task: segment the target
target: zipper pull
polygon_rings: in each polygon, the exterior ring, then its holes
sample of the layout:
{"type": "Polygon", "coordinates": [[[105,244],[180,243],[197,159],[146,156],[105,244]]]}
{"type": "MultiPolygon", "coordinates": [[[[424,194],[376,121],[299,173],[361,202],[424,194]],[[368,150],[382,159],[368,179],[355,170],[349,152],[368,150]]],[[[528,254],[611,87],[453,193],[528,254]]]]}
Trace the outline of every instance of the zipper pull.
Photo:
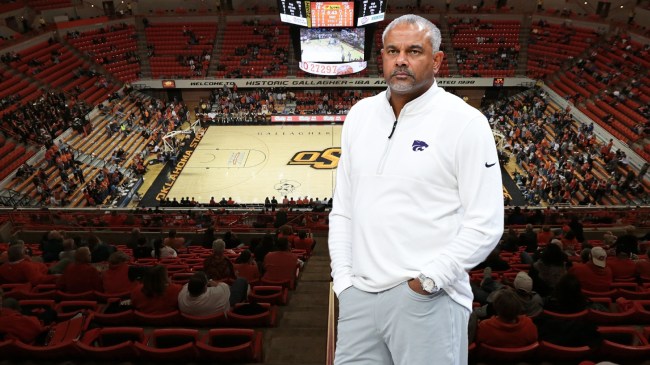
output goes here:
{"type": "Polygon", "coordinates": [[[391,138],[393,135],[396,128],[397,120],[395,120],[393,125],[392,128],[390,135],[389,134],[388,139],[392,139],[391,138]]]}

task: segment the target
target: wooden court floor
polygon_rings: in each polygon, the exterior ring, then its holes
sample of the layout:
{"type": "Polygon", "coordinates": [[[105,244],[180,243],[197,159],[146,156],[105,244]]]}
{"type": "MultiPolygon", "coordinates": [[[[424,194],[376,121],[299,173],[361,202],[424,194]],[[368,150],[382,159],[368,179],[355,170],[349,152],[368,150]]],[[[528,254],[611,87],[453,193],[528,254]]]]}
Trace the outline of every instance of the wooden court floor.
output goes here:
{"type": "Polygon", "coordinates": [[[274,125],[270,126],[210,126],[207,130],[187,153],[179,159],[176,170],[183,169],[177,176],[172,176],[173,185],[167,195],[170,199],[188,197],[207,203],[213,196],[218,202],[222,197],[231,198],[237,203],[263,203],[265,198],[274,196],[281,202],[284,196],[296,198],[307,196],[311,198],[329,199],[332,195],[335,182],[335,171],[340,153],[340,139],[341,125],[311,125],[299,126],[274,125]]]}

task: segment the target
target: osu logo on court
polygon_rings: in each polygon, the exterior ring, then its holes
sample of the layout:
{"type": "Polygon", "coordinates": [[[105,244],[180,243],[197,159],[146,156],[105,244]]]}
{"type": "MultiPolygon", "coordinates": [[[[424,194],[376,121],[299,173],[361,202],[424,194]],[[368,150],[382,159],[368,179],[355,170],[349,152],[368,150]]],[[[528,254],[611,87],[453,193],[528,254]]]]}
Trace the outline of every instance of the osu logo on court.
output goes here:
{"type": "Polygon", "coordinates": [[[300,151],[295,154],[288,163],[288,165],[309,165],[315,169],[334,169],[337,167],[341,153],[341,147],[331,147],[321,151],[300,151]]]}

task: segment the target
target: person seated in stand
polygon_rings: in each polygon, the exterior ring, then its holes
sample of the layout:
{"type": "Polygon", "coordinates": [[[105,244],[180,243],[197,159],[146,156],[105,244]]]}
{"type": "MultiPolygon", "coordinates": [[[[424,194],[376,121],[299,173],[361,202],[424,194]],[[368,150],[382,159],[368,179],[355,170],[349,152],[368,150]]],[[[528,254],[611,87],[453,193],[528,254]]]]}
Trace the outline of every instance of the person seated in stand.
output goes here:
{"type": "Polygon", "coordinates": [[[122,251],[118,251],[111,254],[108,261],[109,265],[107,270],[102,273],[103,291],[108,294],[119,293],[132,290],[136,285],[136,283],[130,280],[129,273],[129,262],[131,258],[125,253],[122,251]]]}
{"type": "Polygon", "coordinates": [[[147,258],[149,258],[153,256],[151,254],[152,248],[148,243],[146,237],[140,236],[142,237],[138,237],[136,246],[134,247],[132,251],[134,259],[147,258]]]}
{"type": "Polygon", "coordinates": [[[168,246],[172,248],[176,251],[180,250],[180,249],[185,247],[185,238],[177,236],[177,232],[175,229],[171,229],[168,234],[168,237],[165,238],[163,242],[164,246],[168,246]]]}
{"type": "Polygon", "coordinates": [[[142,283],[137,285],[131,292],[131,306],[137,310],[149,314],[162,314],[171,312],[178,309],[178,295],[182,287],[179,285],[171,282],[168,276],[167,269],[161,265],[156,265],[146,270],[142,279],[142,283]]]}
{"type": "Polygon", "coordinates": [[[43,342],[47,333],[49,328],[39,321],[37,317],[22,314],[18,301],[12,298],[0,299],[0,336],[6,340],[13,339],[28,344],[33,344],[43,342]]]}
{"type": "Polygon", "coordinates": [[[533,289],[543,297],[551,294],[560,278],[567,272],[567,269],[570,264],[568,258],[561,247],[561,241],[554,239],[541,251],[538,260],[534,262],[528,273],[533,280],[533,289]]]}
{"type": "Polygon", "coordinates": [[[88,247],[80,247],[75,252],[75,262],[67,266],[63,273],[59,278],[57,282],[57,288],[62,291],[69,293],[80,293],[88,291],[103,291],[103,287],[101,275],[97,269],[91,263],[91,253],[88,247]]]}
{"type": "Polygon", "coordinates": [[[91,252],[92,256],[92,263],[97,263],[107,261],[111,254],[117,250],[114,246],[107,244],[103,242],[95,235],[91,235],[88,239],[88,246],[91,252]]]}
{"type": "Polygon", "coordinates": [[[163,241],[160,239],[155,239],[153,243],[153,249],[150,256],[158,259],[169,258],[173,258],[177,257],[177,252],[173,248],[169,246],[163,245],[163,241]]]}
{"type": "Polygon", "coordinates": [[[228,311],[230,307],[245,300],[247,296],[248,284],[245,279],[241,278],[236,279],[231,286],[223,282],[215,281],[208,278],[205,272],[201,271],[197,271],[182,288],[178,295],[178,305],[181,312],[189,315],[198,316],[206,316],[228,311]]]}
{"type": "MultiPolygon", "coordinates": [[[[548,341],[554,344],[571,347],[588,346],[594,347],[600,342],[601,338],[596,326],[593,322],[585,318],[570,319],[564,318],[556,318],[543,313],[534,320],[537,326],[540,340],[548,341]]],[[[592,302],[582,293],[581,284],[577,277],[567,272],[558,282],[552,295],[545,300],[544,307],[548,311],[557,313],[568,314],[578,313],[589,308],[604,309],[592,302]]]]}
{"type": "Polygon", "coordinates": [[[22,241],[18,241],[8,247],[7,254],[8,261],[0,266],[0,284],[15,284],[28,283],[34,286],[39,284],[52,283],[56,281],[56,276],[48,275],[48,267],[42,263],[34,262],[28,257],[26,257],[26,250],[25,245],[22,241]]]}
{"type": "Polygon", "coordinates": [[[233,266],[237,277],[245,278],[249,283],[257,283],[260,278],[260,271],[255,260],[253,259],[251,251],[247,250],[243,250],[237,258],[233,266]]]}
{"type": "MultiPolygon", "coordinates": [[[[613,281],[634,281],[638,273],[635,263],[631,258],[632,253],[630,245],[622,244],[617,244],[615,248],[616,255],[607,258],[606,266],[611,269],[613,281]]],[[[624,235],[618,240],[624,239],[624,235]]]]}
{"type": "Polygon", "coordinates": [[[303,266],[304,263],[294,254],[290,250],[289,243],[286,238],[279,238],[276,243],[277,251],[269,252],[264,259],[264,274],[261,281],[267,281],[280,282],[289,281],[292,287],[296,278],[296,269],[303,266]]]}
{"type": "Polygon", "coordinates": [[[236,279],[235,271],[232,262],[224,256],[225,246],[225,241],[221,239],[217,239],[213,243],[212,247],[213,251],[212,255],[204,259],[203,270],[207,275],[209,279],[217,281],[232,280],[236,279]]]}
{"type": "Polygon", "coordinates": [[[59,261],[55,264],[49,267],[49,273],[54,274],[62,274],[67,266],[75,260],[76,245],[74,239],[68,238],[63,240],[63,251],[60,252],[59,257],[59,261]]]}
{"type": "Polygon", "coordinates": [[[496,316],[486,320],[479,322],[477,332],[476,340],[479,344],[484,343],[488,345],[502,347],[521,347],[529,345],[537,341],[538,337],[537,329],[534,323],[528,316],[520,314],[521,310],[521,303],[516,293],[511,289],[505,289],[495,298],[494,305],[496,316]]]}
{"type": "Polygon", "coordinates": [[[301,249],[307,251],[308,255],[310,255],[316,244],[315,240],[304,230],[300,230],[298,233],[298,237],[294,239],[293,244],[294,249],[301,249]]]}
{"type": "Polygon", "coordinates": [[[610,290],[613,279],[613,276],[611,268],[607,267],[607,252],[601,247],[593,247],[589,254],[589,261],[586,263],[576,263],[569,269],[569,273],[571,273],[577,277],[581,284],[583,289],[596,292],[604,292],[610,290]]]}

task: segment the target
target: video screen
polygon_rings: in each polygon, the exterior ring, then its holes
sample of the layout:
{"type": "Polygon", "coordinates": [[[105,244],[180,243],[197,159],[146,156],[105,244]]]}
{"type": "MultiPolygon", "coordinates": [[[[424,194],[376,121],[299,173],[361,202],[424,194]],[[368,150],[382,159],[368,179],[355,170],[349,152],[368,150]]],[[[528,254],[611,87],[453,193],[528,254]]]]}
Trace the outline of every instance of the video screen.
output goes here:
{"type": "Polygon", "coordinates": [[[310,1],[310,27],[314,28],[321,27],[354,27],[354,1],[334,1],[318,2],[310,1]]]}
{"type": "Polygon", "coordinates": [[[301,61],[306,62],[317,62],[340,63],[358,61],[364,61],[365,28],[300,28],[300,43],[301,61]]]}

